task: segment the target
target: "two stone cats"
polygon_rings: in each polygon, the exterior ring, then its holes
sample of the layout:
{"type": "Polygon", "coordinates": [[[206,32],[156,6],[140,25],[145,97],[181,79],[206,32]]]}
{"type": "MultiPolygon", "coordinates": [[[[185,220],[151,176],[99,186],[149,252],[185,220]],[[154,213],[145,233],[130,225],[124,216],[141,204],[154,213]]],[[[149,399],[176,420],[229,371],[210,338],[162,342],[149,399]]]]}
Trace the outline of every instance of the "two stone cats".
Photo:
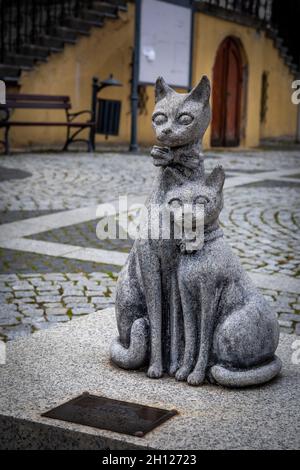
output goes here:
{"type": "Polygon", "coordinates": [[[151,153],[155,165],[159,168],[156,182],[148,200],[148,207],[154,204],[171,210],[177,205],[201,203],[204,208],[204,245],[200,248],[190,249],[190,241],[184,234],[182,240],[166,239],[137,238],[118,280],[116,298],[116,313],[119,335],[111,346],[111,360],[123,369],[137,369],[147,366],[147,375],[152,378],[160,378],[166,372],[180,381],[186,381],[191,385],[200,385],[207,381],[229,387],[243,387],[261,384],[274,378],[281,371],[281,362],[275,355],[279,339],[279,326],[275,315],[243,269],[239,261],[225,240],[219,225],[219,216],[223,206],[223,188],[225,177],[222,167],[216,167],[210,175],[205,174],[201,146],[203,136],[210,122],[210,84],[207,77],[203,77],[199,84],[189,94],[178,94],[166,84],[162,78],[158,78],[155,89],[156,104],[152,119],[157,139],[161,146],[154,146],[151,153]]]}

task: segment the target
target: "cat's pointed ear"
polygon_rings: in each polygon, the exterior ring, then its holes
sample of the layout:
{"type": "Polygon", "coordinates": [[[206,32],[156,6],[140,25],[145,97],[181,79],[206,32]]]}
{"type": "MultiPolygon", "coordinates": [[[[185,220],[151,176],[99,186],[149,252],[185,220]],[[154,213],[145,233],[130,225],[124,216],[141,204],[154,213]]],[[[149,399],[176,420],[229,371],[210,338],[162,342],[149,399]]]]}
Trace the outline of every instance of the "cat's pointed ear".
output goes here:
{"type": "Polygon", "coordinates": [[[192,90],[188,95],[188,99],[199,102],[204,103],[202,104],[207,105],[209,102],[211,91],[211,87],[210,82],[207,76],[203,76],[199,83],[192,90]]]}
{"type": "Polygon", "coordinates": [[[169,94],[174,93],[174,90],[168,86],[163,78],[164,77],[158,77],[156,81],[155,88],[155,103],[157,103],[164,98],[169,94]]]}
{"type": "Polygon", "coordinates": [[[213,170],[210,175],[206,178],[206,186],[214,188],[217,192],[221,192],[223,188],[225,180],[225,174],[224,170],[222,166],[218,166],[213,169],[213,170]]]}

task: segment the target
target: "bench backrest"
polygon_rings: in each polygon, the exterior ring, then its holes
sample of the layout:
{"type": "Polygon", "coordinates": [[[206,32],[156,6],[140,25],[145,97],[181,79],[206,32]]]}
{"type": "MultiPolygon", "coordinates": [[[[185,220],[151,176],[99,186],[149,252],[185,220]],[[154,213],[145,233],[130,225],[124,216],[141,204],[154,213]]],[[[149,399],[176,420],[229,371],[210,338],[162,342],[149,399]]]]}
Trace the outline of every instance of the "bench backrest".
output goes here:
{"type": "Polygon", "coordinates": [[[7,94],[6,99],[6,104],[1,106],[2,107],[13,109],[21,108],[26,109],[64,109],[66,110],[71,108],[70,98],[69,96],[49,95],[22,94],[21,94],[7,94]]]}

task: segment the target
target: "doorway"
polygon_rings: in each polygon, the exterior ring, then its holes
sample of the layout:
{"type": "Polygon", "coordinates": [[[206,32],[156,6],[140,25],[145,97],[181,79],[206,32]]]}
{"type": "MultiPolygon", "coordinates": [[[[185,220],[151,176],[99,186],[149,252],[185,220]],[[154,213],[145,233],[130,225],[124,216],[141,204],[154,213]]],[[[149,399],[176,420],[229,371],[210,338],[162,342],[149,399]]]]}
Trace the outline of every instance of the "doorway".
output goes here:
{"type": "Polygon", "coordinates": [[[213,71],[213,98],[212,121],[212,132],[211,145],[215,147],[232,147],[239,146],[241,139],[242,115],[243,89],[245,80],[244,75],[245,68],[241,48],[240,41],[233,37],[227,37],[221,44],[218,50],[213,71]]]}

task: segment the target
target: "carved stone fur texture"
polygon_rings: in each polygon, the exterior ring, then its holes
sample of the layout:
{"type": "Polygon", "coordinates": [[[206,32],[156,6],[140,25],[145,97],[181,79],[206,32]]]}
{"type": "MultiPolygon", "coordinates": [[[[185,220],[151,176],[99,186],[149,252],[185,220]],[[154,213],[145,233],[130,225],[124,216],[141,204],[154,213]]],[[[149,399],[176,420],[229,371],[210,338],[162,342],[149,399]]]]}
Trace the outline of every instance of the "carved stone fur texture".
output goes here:
{"type": "Polygon", "coordinates": [[[242,387],[261,384],[274,378],[281,371],[281,361],[275,355],[279,339],[279,327],[276,317],[265,300],[244,271],[239,261],[225,240],[219,225],[219,216],[223,206],[223,188],[225,176],[222,167],[216,167],[210,175],[205,174],[202,151],[202,139],[210,121],[210,84],[207,77],[203,77],[199,83],[190,93],[178,94],[160,77],[156,83],[155,92],[156,104],[152,118],[153,126],[159,146],[154,146],[151,152],[154,165],[158,167],[158,174],[147,204],[150,219],[154,207],[159,211],[167,208],[172,211],[172,205],[196,204],[200,201],[204,208],[204,244],[200,249],[186,250],[187,240],[155,239],[144,235],[149,225],[141,226],[140,236],[136,240],[118,280],[116,298],[116,316],[119,335],[112,344],[110,351],[112,361],[121,368],[130,369],[147,368],[147,375],[152,378],[161,378],[165,372],[172,376],[191,385],[202,385],[206,380],[226,387],[242,387]]]}

